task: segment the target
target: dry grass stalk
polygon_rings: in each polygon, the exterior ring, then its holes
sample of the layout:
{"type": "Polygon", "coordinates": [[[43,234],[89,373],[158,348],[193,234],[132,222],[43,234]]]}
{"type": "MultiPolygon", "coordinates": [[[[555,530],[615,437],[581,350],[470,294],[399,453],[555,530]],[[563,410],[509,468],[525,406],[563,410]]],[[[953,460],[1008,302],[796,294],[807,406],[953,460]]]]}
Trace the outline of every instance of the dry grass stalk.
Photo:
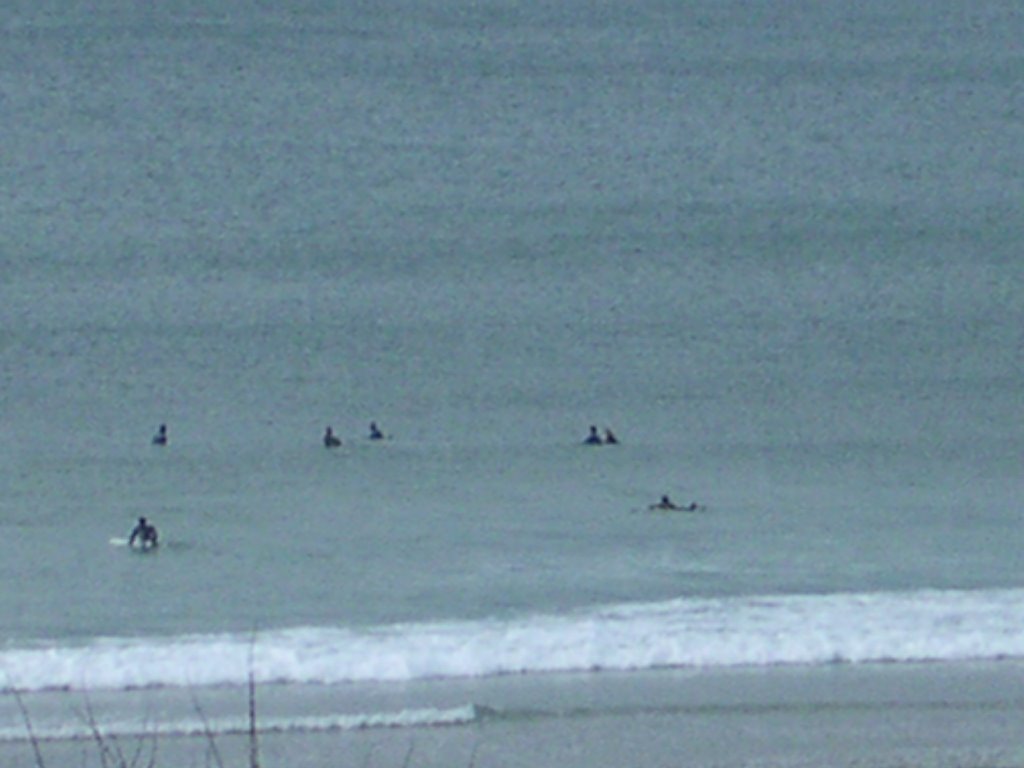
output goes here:
{"type": "Polygon", "coordinates": [[[255,631],[249,645],[248,674],[248,701],[249,725],[250,768],[259,768],[259,754],[256,712],[256,691],[254,665],[255,631]]]}
{"type": "Polygon", "coordinates": [[[190,691],[193,707],[201,721],[203,728],[203,732],[207,742],[207,756],[212,756],[217,768],[224,768],[223,763],[214,735],[204,711],[199,703],[194,691],[190,691]]]}
{"type": "Polygon", "coordinates": [[[46,768],[42,755],[39,742],[33,729],[30,717],[19,690],[13,687],[6,688],[4,692],[12,695],[15,701],[24,722],[31,746],[32,746],[37,768],[46,768]]]}

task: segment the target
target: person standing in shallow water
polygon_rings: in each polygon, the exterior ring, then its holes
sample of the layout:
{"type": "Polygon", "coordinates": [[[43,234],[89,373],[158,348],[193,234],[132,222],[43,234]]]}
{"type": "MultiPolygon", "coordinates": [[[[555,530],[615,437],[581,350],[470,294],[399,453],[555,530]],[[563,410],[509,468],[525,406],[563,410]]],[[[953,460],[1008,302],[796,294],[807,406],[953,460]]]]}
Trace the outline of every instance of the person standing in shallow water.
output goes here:
{"type": "Polygon", "coordinates": [[[160,424],[157,433],[152,439],[152,444],[163,446],[167,444],[168,438],[166,424],[160,424]]]}
{"type": "Polygon", "coordinates": [[[150,549],[158,545],[158,533],[156,527],[147,521],[146,517],[140,517],[137,524],[133,529],[129,537],[128,544],[129,547],[134,547],[138,540],[140,549],[150,549]]]}

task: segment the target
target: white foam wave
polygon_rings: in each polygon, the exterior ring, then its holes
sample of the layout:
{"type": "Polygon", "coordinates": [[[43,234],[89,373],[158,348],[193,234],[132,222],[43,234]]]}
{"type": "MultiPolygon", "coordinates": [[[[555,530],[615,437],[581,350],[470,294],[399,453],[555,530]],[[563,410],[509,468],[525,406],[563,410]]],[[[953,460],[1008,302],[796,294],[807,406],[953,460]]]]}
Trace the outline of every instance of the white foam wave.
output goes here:
{"type": "Polygon", "coordinates": [[[244,684],[251,666],[257,682],[339,683],[602,669],[626,670],[671,666],[731,666],[883,661],[955,660],[1024,657],[1024,589],[977,591],[944,591],[676,600],[651,604],[629,604],[562,616],[530,617],[516,620],[410,624],[365,629],[301,628],[260,633],[254,644],[247,634],[143,639],[104,639],[78,646],[14,648],[0,652],[0,670],[9,684],[28,691],[52,688],[83,689],[244,684]]]}
{"type": "MultiPolygon", "coordinates": [[[[373,713],[337,714],[325,716],[280,718],[261,716],[258,727],[261,733],[348,731],[389,728],[438,727],[470,724],[478,719],[480,711],[474,704],[446,709],[429,708],[373,713]]],[[[204,722],[197,717],[186,721],[157,723],[139,719],[116,721],[105,720],[97,728],[104,738],[137,738],[155,736],[219,736],[249,733],[249,720],[236,718],[210,719],[204,722]]],[[[41,740],[59,740],[92,739],[96,736],[91,723],[83,721],[67,721],[55,726],[33,724],[32,737],[41,740]]],[[[25,741],[28,737],[24,726],[17,725],[7,728],[0,728],[0,742],[25,741]]]]}

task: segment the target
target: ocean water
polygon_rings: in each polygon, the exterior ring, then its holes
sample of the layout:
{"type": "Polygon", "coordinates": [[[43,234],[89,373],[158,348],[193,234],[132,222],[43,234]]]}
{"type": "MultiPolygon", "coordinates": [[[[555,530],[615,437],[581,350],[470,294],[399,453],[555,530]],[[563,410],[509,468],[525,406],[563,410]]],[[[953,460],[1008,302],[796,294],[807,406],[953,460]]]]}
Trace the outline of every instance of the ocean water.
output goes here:
{"type": "MultiPolygon", "coordinates": [[[[0,682],[29,694],[129,695],[136,690],[245,688],[250,671],[259,684],[351,685],[484,679],[495,675],[936,661],[1012,663],[1024,655],[1024,580],[1021,575],[1024,335],[1024,67],[1021,11],[1014,2],[629,3],[305,2],[220,3],[12,3],[0,10],[0,271],[0,570],[0,682]],[[159,526],[163,546],[146,556],[112,545],[142,515],[159,526]],[[702,505],[696,513],[650,512],[661,494],[702,505]],[[618,434],[618,446],[583,447],[590,424],[618,434]],[[327,424],[344,440],[336,451],[320,444],[327,424]],[[149,444],[159,423],[169,425],[168,446],[149,444]],[[389,438],[367,440],[371,419],[389,438]]],[[[416,708],[296,717],[274,727],[315,730],[474,722],[480,702],[434,703],[427,692],[416,708]]],[[[19,713],[6,707],[0,739],[25,737],[19,713]]],[[[172,733],[203,732],[190,711],[162,725],[172,733]]],[[[46,731],[56,739],[82,730],[70,716],[46,731]]]]}

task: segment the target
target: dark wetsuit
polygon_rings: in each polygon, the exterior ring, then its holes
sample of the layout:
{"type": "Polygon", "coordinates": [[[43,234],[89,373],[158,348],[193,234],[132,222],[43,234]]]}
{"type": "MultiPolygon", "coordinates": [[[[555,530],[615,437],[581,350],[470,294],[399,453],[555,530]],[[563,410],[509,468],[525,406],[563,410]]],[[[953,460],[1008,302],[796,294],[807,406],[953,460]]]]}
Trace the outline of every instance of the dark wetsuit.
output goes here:
{"type": "Polygon", "coordinates": [[[129,546],[135,546],[136,539],[138,540],[140,548],[149,549],[158,545],[158,533],[156,527],[142,519],[135,527],[131,533],[129,539],[129,546]]]}

